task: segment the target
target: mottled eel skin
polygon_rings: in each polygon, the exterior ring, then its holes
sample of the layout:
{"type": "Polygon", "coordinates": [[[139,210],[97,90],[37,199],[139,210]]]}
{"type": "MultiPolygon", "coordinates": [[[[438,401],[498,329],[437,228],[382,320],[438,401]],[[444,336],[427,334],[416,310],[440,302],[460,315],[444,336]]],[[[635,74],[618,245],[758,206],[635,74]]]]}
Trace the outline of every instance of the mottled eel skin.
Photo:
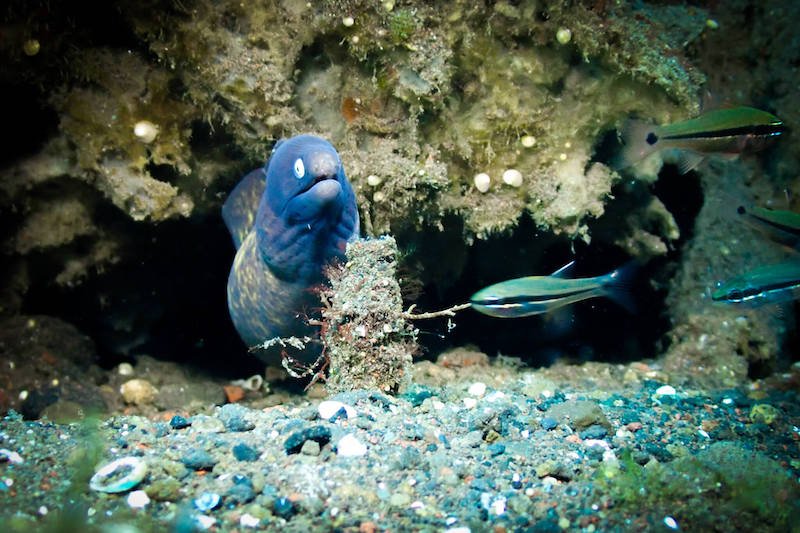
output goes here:
{"type": "MultiPolygon", "coordinates": [[[[277,336],[298,336],[314,334],[304,319],[305,312],[321,304],[310,289],[323,281],[323,267],[334,259],[344,260],[346,243],[359,235],[359,221],[354,192],[347,178],[339,155],[330,143],[320,138],[308,135],[300,135],[277,143],[265,168],[256,169],[245,176],[231,193],[222,208],[223,218],[233,238],[237,251],[229,276],[227,290],[229,313],[237,331],[244,342],[251,347],[277,336]]],[[[292,356],[308,361],[313,359],[319,352],[318,346],[292,356]]],[[[266,363],[278,363],[278,352],[256,352],[266,363]]]]}

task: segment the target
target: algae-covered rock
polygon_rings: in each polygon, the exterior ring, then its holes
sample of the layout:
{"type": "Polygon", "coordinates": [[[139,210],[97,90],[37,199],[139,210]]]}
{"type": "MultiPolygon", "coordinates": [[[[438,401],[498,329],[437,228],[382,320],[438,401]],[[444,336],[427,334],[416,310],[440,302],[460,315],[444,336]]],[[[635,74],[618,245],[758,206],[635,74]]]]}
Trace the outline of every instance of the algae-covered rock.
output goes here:
{"type": "Polygon", "coordinates": [[[325,346],[324,355],[329,371],[325,387],[332,393],[357,389],[376,389],[386,392],[396,392],[401,387],[410,384],[412,354],[416,352],[416,330],[404,319],[399,287],[395,277],[397,250],[395,240],[389,236],[378,239],[360,240],[350,243],[347,250],[347,264],[332,267],[329,271],[331,287],[323,291],[322,295],[327,304],[323,311],[322,338],[325,346]]]}

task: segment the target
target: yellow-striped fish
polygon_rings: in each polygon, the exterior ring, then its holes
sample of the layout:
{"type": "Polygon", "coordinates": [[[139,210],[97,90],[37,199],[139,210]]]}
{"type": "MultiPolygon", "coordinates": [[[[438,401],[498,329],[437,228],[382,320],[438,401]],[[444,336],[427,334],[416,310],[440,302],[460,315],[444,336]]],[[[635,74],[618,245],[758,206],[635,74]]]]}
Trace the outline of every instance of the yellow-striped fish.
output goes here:
{"type": "Polygon", "coordinates": [[[592,277],[567,279],[563,277],[575,262],[571,262],[549,276],[531,276],[513,279],[494,284],[478,291],[470,299],[471,307],[480,313],[499,318],[515,318],[546,313],[573,303],[600,296],[606,296],[629,309],[634,308],[627,289],[634,269],[633,264],[629,264],[604,275],[592,277]]]}
{"type": "Polygon", "coordinates": [[[733,108],[720,109],[707,112],[695,118],[671,124],[658,126],[635,120],[628,121],[623,130],[623,149],[619,157],[618,168],[625,168],[660,150],[669,149],[676,149],[680,151],[679,168],[682,173],[692,170],[709,154],[721,154],[733,157],[745,151],[755,151],[764,147],[768,141],[774,139],[785,131],[785,126],[782,120],[770,113],[750,107],[742,106],[733,108]]]}

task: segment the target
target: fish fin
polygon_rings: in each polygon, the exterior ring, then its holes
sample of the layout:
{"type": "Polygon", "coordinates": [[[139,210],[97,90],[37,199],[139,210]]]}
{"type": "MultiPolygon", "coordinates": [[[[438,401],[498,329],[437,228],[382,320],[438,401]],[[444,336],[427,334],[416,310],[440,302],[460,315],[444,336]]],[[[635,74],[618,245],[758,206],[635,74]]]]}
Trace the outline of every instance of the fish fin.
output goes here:
{"type": "Polygon", "coordinates": [[[631,166],[662,148],[658,142],[657,131],[657,126],[641,120],[629,119],[624,124],[622,128],[621,139],[623,145],[620,152],[617,156],[612,164],[617,171],[631,166]]]}
{"type": "Polygon", "coordinates": [[[242,242],[253,226],[260,201],[266,186],[265,170],[260,168],[249,172],[236,186],[231,192],[222,207],[222,217],[233,239],[235,247],[239,248],[242,242]]]}
{"type": "Polygon", "coordinates": [[[574,270],[575,260],[572,260],[552,273],[549,277],[563,278],[567,278],[572,272],[574,270]]]}
{"type": "Polygon", "coordinates": [[[681,150],[678,156],[677,165],[681,174],[685,174],[694,169],[705,159],[705,155],[689,150],[681,150]]]}
{"type": "Polygon", "coordinates": [[[632,314],[636,314],[637,307],[633,297],[632,288],[633,282],[640,265],[635,260],[629,262],[613,271],[603,276],[603,294],[632,314]]]}

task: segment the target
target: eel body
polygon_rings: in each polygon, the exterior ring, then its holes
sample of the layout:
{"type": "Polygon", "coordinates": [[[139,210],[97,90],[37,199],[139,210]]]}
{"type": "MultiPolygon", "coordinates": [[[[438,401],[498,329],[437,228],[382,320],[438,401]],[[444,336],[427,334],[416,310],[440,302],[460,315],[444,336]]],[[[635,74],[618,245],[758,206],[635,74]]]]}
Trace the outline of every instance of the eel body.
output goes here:
{"type": "MultiPolygon", "coordinates": [[[[253,347],[275,337],[314,335],[314,331],[307,323],[306,317],[321,304],[312,289],[324,281],[323,268],[332,261],[344,260],[347,241],[358,236],[359,222],[354,193],[337,152],[328,141],[309,135],[301,135],[278,142],[265,168],[256,169],[245,176],[231,193],[222,208],[223,218],[231,234],[237,250],[229,276],[227,290],[229,312],[235,328],[246,345],[253,347]]],[[[318,355],[320,348],[311,346],[302,352],[289,355],[308,362],[318,355]]],[[[278,363],[279,351],[255,351],[266,363],[278,363]]]]}

